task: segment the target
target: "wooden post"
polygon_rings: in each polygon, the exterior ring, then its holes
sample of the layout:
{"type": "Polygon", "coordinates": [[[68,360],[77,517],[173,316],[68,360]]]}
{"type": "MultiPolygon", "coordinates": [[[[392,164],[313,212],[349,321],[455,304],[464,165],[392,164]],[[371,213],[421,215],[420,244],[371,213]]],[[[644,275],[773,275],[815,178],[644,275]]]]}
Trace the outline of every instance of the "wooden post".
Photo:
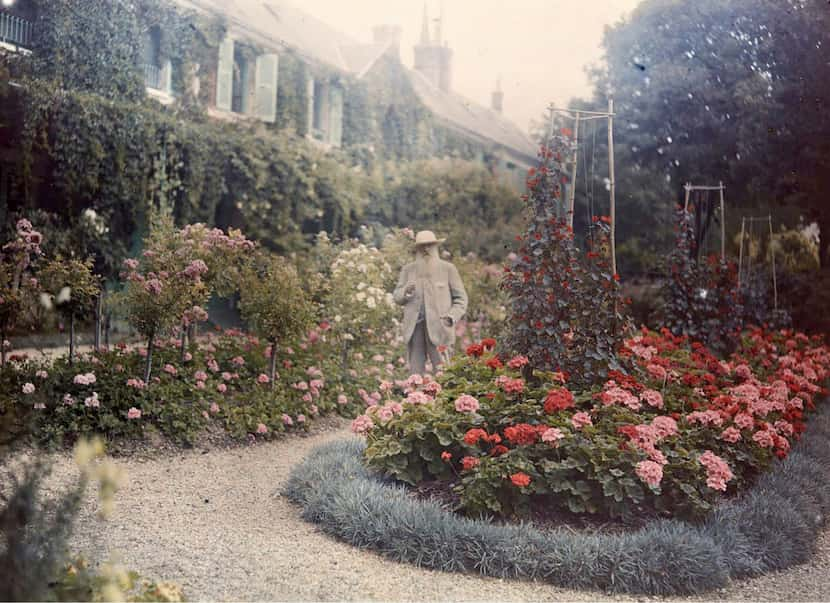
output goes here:
{"type": "Polygon", "coordinates": [[[776,272],[775,251],[773,243],[773,230],[771,213],[768,218],[769,222],[770,242],[769,242],[771,254],[773,287],[774,289],[774,308],[777,312],[778,306],[777,277],[776,272]]]}
{"type": "Polygon", "coordinates": [[[721,257],[722,261],[725,261],[725,209],[724,190],[724,186],[722,180],[719,184],[720,188],[720,197],[721,219],[721,257]]]}
{"type": "Polygon", "coordinates": [[[740,242],[739,260],[738,283],[738,287],[740,290],[742,278],[742,264],[744,244],[745,232],[746,217],[742,217],[741,235],[740,242]]]}
{"type": "Polygon", "coordinates": [[[691,184],[687,182],[684,186],[685,193],[684,210],[684,211],[688,212],[689,201],[690,201],[691,184]]]}
{"type": "Polygon", "coordinates": [[[610,242],[612,261],[612,274],[617,275],[617,269],[615,243],[616,217],[615,198],[615,179],[614,158],[613,135],[613,98],[609,97],[608,102],[608,144],[609,166],[610,194],[610,217],[611,221],[610,228],[610,242]]]}
{"type": "Polygon", "coordinates": [[[579,131],[581,116],[578,110],[575,117],[574,134],[574,141],[573,164],[572,168],[566,219],[569,226],[573,227],[575,200],[575,195],[577,178],[578,156],[578,151],[579,131]]]}

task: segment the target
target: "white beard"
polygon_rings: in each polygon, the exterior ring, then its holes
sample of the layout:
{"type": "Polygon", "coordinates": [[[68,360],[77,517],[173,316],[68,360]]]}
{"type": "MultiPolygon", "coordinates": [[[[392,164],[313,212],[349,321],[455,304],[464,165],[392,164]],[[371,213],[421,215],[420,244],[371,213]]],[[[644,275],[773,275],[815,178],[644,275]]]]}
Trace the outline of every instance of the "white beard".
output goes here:
{"type": "Polygon", "coordinates": [[[431,279],[436,274],[436,270],[439,262],[438,246],[433,246],[429,248],[428,254],[424,254],[419,251],[417,254],[415,262],[416,264],[416,277],[419,279],[431,279]]]}

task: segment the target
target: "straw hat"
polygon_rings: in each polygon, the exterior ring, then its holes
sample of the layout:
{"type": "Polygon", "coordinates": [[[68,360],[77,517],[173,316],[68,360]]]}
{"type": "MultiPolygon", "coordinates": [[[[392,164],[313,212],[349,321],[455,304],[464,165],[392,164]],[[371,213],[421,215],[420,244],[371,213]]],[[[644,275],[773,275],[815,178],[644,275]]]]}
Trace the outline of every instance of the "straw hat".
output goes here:
{"type": "Polygon", "coordinates": [[[447,239],[438,239],[432,231],[421,231],[417,233],[415,240],[415,245],[418,246],[423,245],[427,245],[443,243],[447,239]]]}

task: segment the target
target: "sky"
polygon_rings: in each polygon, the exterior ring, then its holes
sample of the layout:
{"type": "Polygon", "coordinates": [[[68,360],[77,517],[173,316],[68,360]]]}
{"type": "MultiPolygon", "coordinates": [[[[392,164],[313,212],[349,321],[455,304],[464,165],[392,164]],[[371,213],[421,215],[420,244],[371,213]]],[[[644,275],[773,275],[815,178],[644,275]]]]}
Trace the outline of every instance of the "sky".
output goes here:
{"type": "MultiPolygon", "coordinates": [[[[604,28],[615,23],[639,4],[639,0],[426,0],[429,16],[433,20],[443,11],[443,35],[453,52],[453,90],[481,104],[489,106],[491,93],[499,76],[504,93],[504,114],[526,132],[531,119],[540,119],[551,101],[562,107],[572,97],[590,95],[591,89],[584,69],[602,58],[600,45],[604,28]]],[[[377,24],[395,24],[403,27],[401,52],[403,63],[412,67],[414,46],[420,35],[425,0],[293,0],[304,10],[360,41],[371,42],[371,27],[377,24]]]]}

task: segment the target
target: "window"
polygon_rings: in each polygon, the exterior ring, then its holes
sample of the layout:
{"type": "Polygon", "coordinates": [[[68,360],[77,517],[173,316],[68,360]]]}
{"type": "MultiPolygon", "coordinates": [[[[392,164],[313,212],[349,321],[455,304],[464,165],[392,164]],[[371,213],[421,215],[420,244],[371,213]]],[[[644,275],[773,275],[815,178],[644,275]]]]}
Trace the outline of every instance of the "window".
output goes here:
{"type": "Polygon", "coordinates": [[[246,114],[250,112],[250,67],[249,62],[244,53],[243,49],[237,46],[234,50],[232,93],[231,111],[242,114],[246,114]]]}
{"type": "Polygon", "coordinates": [[[342,88],[336,84],[314,81],[312,100],[310,104],[312,108],[311,133],[314,138],[339,147],[342,140],[342,124],[344,100],[342,88]]]}
{"type": "Polygon", "coordinates": [[[144,74],[145,84],[149,89],[161,91],[170,94],[172,91],[172,68],[169,60],[163,60],[161,56],[161,31],[159,27],[153,26],[145,33],[142,51],[142,66],[144,74]]]}

